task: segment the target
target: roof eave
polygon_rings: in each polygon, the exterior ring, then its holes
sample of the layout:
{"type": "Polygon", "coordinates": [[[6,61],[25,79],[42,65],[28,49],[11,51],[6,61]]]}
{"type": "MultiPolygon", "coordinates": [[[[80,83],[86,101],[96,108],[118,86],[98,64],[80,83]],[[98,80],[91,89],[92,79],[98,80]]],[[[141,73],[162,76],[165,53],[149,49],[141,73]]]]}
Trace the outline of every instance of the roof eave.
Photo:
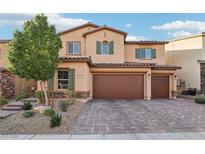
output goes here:
{"type": "Polygon", "coordinates": [[[86,23],[82,25],[68,29],[64,31],[57,33],[60,35],[62,35],[76,30],[80,29],[84,27],[91,26],[97,28],[101,26],[94,24],[90,22],[89,22],[87,23],[86,23]]]}

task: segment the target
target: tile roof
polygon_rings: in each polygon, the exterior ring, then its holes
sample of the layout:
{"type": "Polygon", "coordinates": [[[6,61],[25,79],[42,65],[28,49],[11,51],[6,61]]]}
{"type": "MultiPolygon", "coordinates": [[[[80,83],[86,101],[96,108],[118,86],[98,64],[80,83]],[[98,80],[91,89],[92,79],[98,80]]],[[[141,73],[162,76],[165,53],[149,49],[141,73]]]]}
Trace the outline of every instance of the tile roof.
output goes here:
{"type": "Polygon", "coordinates": [[[198,63],[205,63],[205,60],[197,60],[198,63]]]}
{"type": "Polygon", "coordinates": [[[91,31],[87,32],[83,34],[84,37],[89,34],[95,33],[95,32],[106,29],[114,32],[119,33],[125,36],[126,38],[127,34],[127,33],[117,29],[111,28],[113,27],[109,27],[105,25],[100,27],[99,27],[91,31]]]}
{"type": "Polygon", "coordinates": [[[172,70],[181,69],[181,67],[173,65],[169,65],[165,64],[167,65],[156,65],[151,68],[153,69],[155,69],[160,70],[158,69],[162,70],[167,69],[172,70]]]}
{"type": "Polygon", "coordinates": [[[129,67],[151,67],[157,65],[154,63],[139,63],[131,62],[127,62],[125,63],[93,63],[92,67],[126,67],[124,68],[129,67]]]}
{"type": "Polygon", "coordinates": [[[8,43],[12,40],[7,40],[3,39],[5,40],[0,40],[0,43],[8,43]]]}
{"type": "Polygon", "coordinates": [[[87,23],[86,23],[82,25],[75,27],[72,28],[61,32],[59,34],[61,35],[72,31],[77,30],[81,28],[88,27],[86,26],[91,26],[97,28],[101,26],[94,24],[90,22],[89,22],[87,23]]]}
{"type": "Polygon", "coordinates": [[[92,64],[91,57],[89,56],[60,56],[59,59],[59,61],[70,62],[87,62],[91,65],[92,64]]]}
{"type": "Polygon", "coordinates": [[[59,61],[68,62],[86,62],[88,63],[90,67],[103,68],[135,68],[147,68],[145,67],[151,68],[155,70],[172,70],[181,69],[181,67],[172,65],[158,65],[155,63],[143,63],[133,62],[117,63],[92,63],[91,57],[89,56],[61,56],[60,58],[59,56],[59,61]]]}
{"type": "Polygon", "coordinates": [[[147,41],[141,40],[139,41],[125,41],[125,44],[160,44],[161,45],[170,43],[167,41],[147,41]]]}

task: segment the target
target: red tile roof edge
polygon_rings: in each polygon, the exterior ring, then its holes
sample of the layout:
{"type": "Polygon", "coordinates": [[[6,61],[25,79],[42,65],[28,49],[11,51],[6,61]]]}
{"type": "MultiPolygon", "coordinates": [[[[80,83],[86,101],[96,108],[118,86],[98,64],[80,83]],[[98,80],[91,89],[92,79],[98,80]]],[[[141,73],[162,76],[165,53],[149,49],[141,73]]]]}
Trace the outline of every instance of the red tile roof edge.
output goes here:
{"type": "Polygon", "coordinates": [[[141,41],[125,41],[125,44],[158,44],[162,45],[170,43],[167,41],[158,41],[152,40],[154,41],[150,40],[152,41],[145,41],[139,40],[141,41]]]}
{"type": "Polygon", "coordinates": [[[61,56],[63,57],[59,57],[59,61],[70,62],[86,62],[90,65],[88,66],[99,68],[112,68],[116,67],[118,68],[122,67],[126,68],[130,67],[135,68],[133,67],[140,68],[144,67],[142,68],[148,67],[153,69],[154,70],[166,70],[164,69],[172,70],[181,69],[181,67],[172,65],[158,65],[155,63],[141,63],[133,62],[117,63],[93,63],[90,56],[61,56]]]}
{"type": "Polygon", "coordinates": [[[85,38],[85,36],[96,32],[104,29],[108,29],[108,30],[116,32],[121,34],[125,36],[126,38],[127,34],[127,33],[123,31],[110,27],[106,26],[102,26],[100,27],[99,27],[91,31],[87,32],[86,31],[83,35],[85,38]]]}

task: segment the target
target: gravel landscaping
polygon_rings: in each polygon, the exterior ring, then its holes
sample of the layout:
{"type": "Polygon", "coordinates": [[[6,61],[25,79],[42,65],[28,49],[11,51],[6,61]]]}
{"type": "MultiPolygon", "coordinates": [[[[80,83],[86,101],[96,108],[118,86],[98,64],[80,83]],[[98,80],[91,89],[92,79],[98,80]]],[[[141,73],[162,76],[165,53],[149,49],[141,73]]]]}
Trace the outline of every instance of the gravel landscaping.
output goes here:
{"type": "Polygon", "coordinates": [[[62,121],[60,126],[52,129],[49,127],[50,117],[48,117],[42,114],[37,112],[33,117],[28,118],[24,118],[22,114],[24,113],[24,111],[20,111],[10,116],[5,119],[1,119],[0,122],[0,134],[62,134],[69,133],[69,132],[74,124],[76,117],[79,115],[85,104],[84,102],[77,101],[73,104],[69,106],[67,112],[61,112],[58,107],[58,103],[55,103],[54,110],[62,115],[62,121]]]}

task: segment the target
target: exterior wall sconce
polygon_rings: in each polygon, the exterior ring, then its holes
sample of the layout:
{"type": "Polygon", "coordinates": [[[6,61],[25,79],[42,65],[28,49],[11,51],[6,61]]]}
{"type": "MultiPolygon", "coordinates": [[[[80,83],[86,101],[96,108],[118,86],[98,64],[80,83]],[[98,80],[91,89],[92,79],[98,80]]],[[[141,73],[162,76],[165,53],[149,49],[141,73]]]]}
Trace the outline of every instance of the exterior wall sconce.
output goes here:
{"type": "Polygon", "coordinates": [[[177,80],[177,76],[178,75],[174,74],[174,79],[177,80]]]}
{"type": "Polygon", "coordinates": [[[152,74],[148,73],[148,79],[151,79],[151,75],[152,74]]]}

